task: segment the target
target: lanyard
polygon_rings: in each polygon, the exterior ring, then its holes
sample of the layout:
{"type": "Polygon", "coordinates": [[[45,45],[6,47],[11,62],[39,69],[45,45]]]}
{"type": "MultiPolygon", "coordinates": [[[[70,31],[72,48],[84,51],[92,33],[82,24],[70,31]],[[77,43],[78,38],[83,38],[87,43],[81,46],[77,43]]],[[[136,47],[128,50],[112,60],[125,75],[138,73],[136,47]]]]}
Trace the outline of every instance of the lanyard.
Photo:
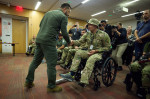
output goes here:
{"type": "MultiPolygon", "coordinates": [[[[93,44],[94,36],[95,36],[92,32],[90,35],[91,42],[91,46],[93,44]]],[[[97,34],[98,30],[97,32],[94,34],[97,34]]]]}

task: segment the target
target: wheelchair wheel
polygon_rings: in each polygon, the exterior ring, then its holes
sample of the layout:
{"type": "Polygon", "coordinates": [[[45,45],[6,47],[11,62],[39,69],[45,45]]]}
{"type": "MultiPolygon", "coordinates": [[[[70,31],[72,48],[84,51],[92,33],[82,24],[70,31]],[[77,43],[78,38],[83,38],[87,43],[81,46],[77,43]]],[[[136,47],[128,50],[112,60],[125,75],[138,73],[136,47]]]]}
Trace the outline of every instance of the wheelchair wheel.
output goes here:
{"type": "Polygon", "coordinates": [[[117,65],[115,61],[110,57],[108,58],[107,58],[103,65],[102,72],[102,80],[104,85],[108,87],[112,85],[116,77],[117,69],[118,66],[117,65]]]}
{"type": "Polygon", "coordinates": [[[98,87],[99,89],[101,84],[98,78],[100,78],[100,74],[101,76],[100,71],[99,69],[95,67],[93,72],[94,74],[94,79],[93,77],[94,83],[94,88],[93,88],[96,92],[98,89],[98,87]]]}
{"type": "Polygon", "coordinates": [[[131,91],[131,89],[133,84],[133,80],[131,74],[129,74],[131,73],[127,74],[124,82],[126,85],[126,89],[127,91],[131,91]]]}

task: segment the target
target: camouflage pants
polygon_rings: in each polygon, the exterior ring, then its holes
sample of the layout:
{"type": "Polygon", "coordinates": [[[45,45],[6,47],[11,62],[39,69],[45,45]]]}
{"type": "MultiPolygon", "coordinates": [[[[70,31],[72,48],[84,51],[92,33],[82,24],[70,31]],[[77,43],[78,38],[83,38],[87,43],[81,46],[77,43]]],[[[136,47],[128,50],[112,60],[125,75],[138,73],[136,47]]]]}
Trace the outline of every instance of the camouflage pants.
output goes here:
{"type": "Polygon", "coordinates": [[[26,53],[30,54],[29,51],[30,53],[29,49],[31,48],[31,54],[34,54],[36,46],[35,44],[31,44],[30,46],[29,44],[28,52],[26,53]]]}
{"type": "Polygon", "coordinates": [[[63,52],[63,48],[62,50],[58,49],[57,48],[57,53],[62,53],[63,52]]]}
{"type": "Polygon", "coordinates": [[[67,64],[69,63],[71,59],[73,59],[74,54],[75,56],[76,51],[78,51],[78,49],[70,49],[67,54],[66,60],[65,61],[65,65],[69,65],[67,64]]]}
{"type": "Polygon", "coordinates": [[[33,46],[32,44],[32,49],[31,54],[34,54],[36,46],[35,43],[33,46]]]}
{"type": "Polygon", "coordinates": [[[70,71],[77,72],[78,67],[81,61],[81,59],[88,59],[86,63],[85,67],[82,72],[81,77],[80,83],[81,82],[87,84],[89,84],[89,81],[88,81],[91,75],[96,61],[100,60],[101,58],[102,60],[102,55],[98,53],[94,54],[90,56],[88,55],[88,51],[82,50],[78,50],[75,54],[72,64],[70,71]]]}
{"type": "Polygon", "coordinates": [[[65,47],[62,53],[61,60],[61,61],[65,61],[65,60],[70,49],[72,49],[71,45],[70,47],[65,47]]]}
{"type": "Polygon", "coordinates": [[[137,72],[141,71],[142,75],[142,79],[141,77],[142,82],[142,86],[145,87],[149,87],[150,89],[150,63],[147,63],[143,68],[137,61],[131,64],[131,71],[133,72],[137,72]]]}

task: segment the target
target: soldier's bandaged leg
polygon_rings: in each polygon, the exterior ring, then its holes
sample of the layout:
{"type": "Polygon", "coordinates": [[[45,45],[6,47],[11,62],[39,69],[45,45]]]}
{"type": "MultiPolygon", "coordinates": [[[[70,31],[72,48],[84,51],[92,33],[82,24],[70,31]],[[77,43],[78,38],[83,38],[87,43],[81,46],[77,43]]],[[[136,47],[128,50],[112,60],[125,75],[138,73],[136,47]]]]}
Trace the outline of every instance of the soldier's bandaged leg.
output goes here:
{"type": "Polygon", "coordinates": [[[86,64],[86,65],[83,71],[82,72],[81,78],[80,82],[86,84],[90,83],[89,82],[89,79],[92,73],[93,69],[95,65],[95,62],[101,59],[102,59],[102,55],[100,54],[93,54],[95,55],[90,56],[87,61],[86,64]]]}
{"type": "Polygon", "coordinates": [[[77,72],[78,67],[81,61],[81,59],[87,59],[89,57],[88,52],[89,51],[80,50],[79,49],[76,53],[71,66],[70,71],[77,72]]]}

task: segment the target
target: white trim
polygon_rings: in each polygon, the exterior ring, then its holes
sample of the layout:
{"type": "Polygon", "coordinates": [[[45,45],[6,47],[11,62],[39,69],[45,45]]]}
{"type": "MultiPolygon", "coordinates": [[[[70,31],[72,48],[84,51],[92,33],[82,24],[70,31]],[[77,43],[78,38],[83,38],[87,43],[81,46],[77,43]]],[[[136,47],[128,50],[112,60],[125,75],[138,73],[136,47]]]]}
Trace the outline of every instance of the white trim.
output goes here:
{"type": "Polygon", "coordinates": [[[28,20],[26,20],[26,51],[27,53],[28,45],[28,20]]]}

